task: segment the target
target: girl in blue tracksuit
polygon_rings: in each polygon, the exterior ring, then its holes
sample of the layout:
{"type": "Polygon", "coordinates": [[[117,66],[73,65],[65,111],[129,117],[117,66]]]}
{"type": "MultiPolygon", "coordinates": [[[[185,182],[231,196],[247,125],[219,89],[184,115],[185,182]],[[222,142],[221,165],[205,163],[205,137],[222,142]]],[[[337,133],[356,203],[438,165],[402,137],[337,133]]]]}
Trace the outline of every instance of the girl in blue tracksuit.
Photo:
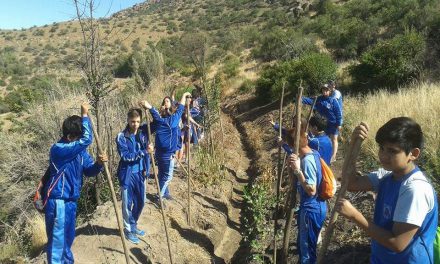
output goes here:
{"type": "Polygon", "coordinates": [[[161,197],[168,199],[172,199],[168,187],[173,177],[174,165],[174,154],[178,149],[179,123],[184,110],[185,101],[187,96],[192,96],[187,92],[182,95],[180,103],[174,111],[172,107],[172,102],[170,97],[166,97],[163,101],[162,107],[160,112],[153,107],[146,101],[141,102],[141,106],[149,110],[153,118],[152,127],[152,132],[156,133],[155,144],[155,155],[158,167],[158,173],[160,192],[161,197]]]}
{"type": "Polygon", "coordinates": [[[92,158],[87,151],[87,147],[92,143],[93,139],[91,126],[88,115],[88,106],[84,103],[81,107],[82,117],[74,115],[65,119],[62,126],[63,137],[57,143],[53,144],[50,150],[50,163],[49,167],[50,175],[48,181],[43,188],[43,200],[46,202],[45,207],[45,215],[46,231],[48,239],[47,246],[47,259],[49,264],[62,263],[74,263],[74,258],[71,249],[75,236],[75,232],[77,201],[80,194],[83,181],[83,174],[87,176],[96,176],[102,169],[102,165],[107,159],[106,155],[99,156],[98,161],[94,162],[92,158]]]}
{"type": "MultiPolygon", "coordinates": [[[[325,132],[330,138],[332,142],[333,151],[331,161],[335,161],[338,147],[338,135],[341,128],[342,122],[342,112],[340,104],[339,105],[338,100],[330,96],[331,94],[331,88],[326,84],[321,87],[322,94],[318,98],[315,105],[315,109],[323,116],[327,119],[327,127],[325,132]]],[[[314,98],[302,97],[302,104],[312,105],[314,100],[312,99],[314,98]]]]}
{"type": "Polygon", "coordinates": [[[122,211],[124,226],[124,232],[127,240],[137,245],[140,241],[138,237],[146,235],[143,230],[138,229],[137,224],[145,202],[145,178],[148,178],[150,167],[150,158],[147,149],[152,151],[152,147],[149,143],[147,128],[146,124],[140,126],[142,115],[142,110],[138,108],[129,109],[127,116],[127,125],[125,129],[119,133],[116,139],[117,149],[121,159],[118,168],[118,177],[121,189],[122,205],[122,211]]]}

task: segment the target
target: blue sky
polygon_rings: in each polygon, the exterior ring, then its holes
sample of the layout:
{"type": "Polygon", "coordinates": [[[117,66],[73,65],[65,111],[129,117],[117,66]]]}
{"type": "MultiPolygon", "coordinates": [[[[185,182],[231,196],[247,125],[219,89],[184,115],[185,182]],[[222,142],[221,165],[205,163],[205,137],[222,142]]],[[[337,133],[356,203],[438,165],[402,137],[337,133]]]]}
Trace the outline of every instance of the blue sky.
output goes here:
{"type": "MultiPolygon", "coordinates": [[[[28,28],[34,26],[42,26],[46,24],[51,24],[54,22],[58,22],[70,20],[75,17],[75,8],[73,4],[73,0],[0,0],[0,29],[15,29],[28,28]]],[[[131,6],[137,3],[144,2],[144,0],[95,0],[97,7],[95,14],[96,17],[101,17],[108,16],[116,12],[131,6]]],[[[80,0],[79,2],[84,2],[84,0],[80,0]]]]}

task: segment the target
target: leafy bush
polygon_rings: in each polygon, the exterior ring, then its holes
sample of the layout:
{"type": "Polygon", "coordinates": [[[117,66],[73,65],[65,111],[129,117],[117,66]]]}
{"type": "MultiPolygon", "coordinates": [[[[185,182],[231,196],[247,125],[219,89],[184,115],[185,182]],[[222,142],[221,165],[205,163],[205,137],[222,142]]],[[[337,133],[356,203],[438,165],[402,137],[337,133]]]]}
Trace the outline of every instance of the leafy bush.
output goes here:
{"type": "Polygon", "coordinates": [[[255,58],[262,59],[263,61],[282,60],[288,60],[298,58],[303,55],[317,50],[314,44],[312,39],[299,32],[295,31],[291,29],[285,30],[279,27],[278,27],[265,34],[266,33],[261,34],[262,36],[261,43],[258,47],[254,49],[252,53],[255,58]]]}
{"type": "Polygon", "coordinates": [[[391,0],[373,0],[369,1],[357,0],[347,1],[342,5],[334,3],[331,1],[320,1],[324,4],[318,7],[320,14],[312,18],[303,18],[298,25],[307,33],[318,33],[323,37],[328,48],[330,48],[339,59],[356,58],[381,39],[388,39],[392,38],[408,29],[413,29],[419,32],[425,31],[433,17],[437,17],[440,7],[440,2],[435,0],[403,0],[399,1],[391,0]]]}
{"type": "Polygon", "coordinates": [[[335,78],[337,66],[329,55],[320,53],[312,53],[299,59],[286,61],[270,66],[263,70],[261,77],[257,80],[256,87],[256,92],[257,96],[261,101],[266,102],[274,99],[278,99],[281,93],[283,83],[286,82],[286,91],[295,93],[302,79],[302,84],[309,94],[315,94],[319,92],[319,88],[321,84],[335,78]]]}
{"type": "Polygon", "coordinates": [[[424,37],[420,33],[414,32],[410,32],[403,35],[399,35],[390,40],[380,42],[362,55],[360,60],[360,64],[351,67],[350,71],[354,80],[359,86],[366,87],[387,87],[395,89],[399,86],[418,78],[420,73],[423,68],[423,63],[426,44],[424,37]]]}
{"type": "Polygon", "coordinates": [[[234,55],[230,55],[225,58],[225,59],[223,67],[223,71],[227,77],[232,78],[230,77],[235,77],[238,73],[239,71],[240,61],[238,57],[234,55]]]}

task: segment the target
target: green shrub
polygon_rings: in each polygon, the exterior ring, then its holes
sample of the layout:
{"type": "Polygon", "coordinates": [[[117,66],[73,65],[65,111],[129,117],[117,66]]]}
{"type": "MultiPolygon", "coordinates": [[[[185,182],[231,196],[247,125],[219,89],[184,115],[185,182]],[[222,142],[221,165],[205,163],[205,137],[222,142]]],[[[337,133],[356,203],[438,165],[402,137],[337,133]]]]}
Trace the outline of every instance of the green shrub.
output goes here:
{"type": "Polygon", "coordinates": [[[317,50],[312,39],[299,32],[290,29],[286,30],[278,27],[274,29],[270,29],[270,32],[261,34],[262,37],[260,45],[253,49],[252,54],[254,58],[260,59],[264,61],[281,60],[288,60],[298,58],[303,55],[317,50]]]}
{"type": "Polygon", "coordinates": [[[278,99],[281,93],[283,83],[286,82],[286,91],[289,92],[295,93],[302,79],[302,84],[308,94],[315,94],[319,93],[319,88],[321,84],[335,78],[337,66],[329,55],[320,53],[312,53],[299,59],[282,62],[265,68],[262,73],[256,84],[256,96],[263,102],[267,102],[271,100],[278,99]]]}
{"type": "Polygon", "coordinates": [[[255,85],[255,82],[248,79],[247,79],[243,81],[243,82],[239,88],[239,92],[242,94],[246,94],[250,92],[254,89],[255,85]]]}
{"type": "Polygon", "coordinates": [[[225,58],[225,59],[223,67],[223,71],[227,77],[232,78],[230,77],[235,77],[238,73],[239,71],[240,61],[238,57],[234,55],[230,55],[225,58]]]}
{"type": "Polygon", "coordinates": [[[422,70],[426,44],[424,37],[420,33],[414,32],[410,32],[403,35],[399,35],[390,40],[380,42],[362,55],[360,60],[360,64],[351,67],[350,71],[356,84],[362,87],[386,87],[394,89],[400,86],[418,78],[422,70]]]}

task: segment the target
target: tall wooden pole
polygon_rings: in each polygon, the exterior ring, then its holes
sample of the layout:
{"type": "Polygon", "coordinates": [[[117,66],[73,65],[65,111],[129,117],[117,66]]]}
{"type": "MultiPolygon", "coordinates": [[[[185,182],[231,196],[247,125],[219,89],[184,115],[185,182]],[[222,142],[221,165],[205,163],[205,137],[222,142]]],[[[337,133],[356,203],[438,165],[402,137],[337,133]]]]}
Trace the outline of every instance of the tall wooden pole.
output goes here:
{"type": "Polygon", "coordinates": [[[309,114],[307,118],[307,122],[305,132],[308,133],[309,123],[313,113],[313,110],[316,104],[318,98],[317,95],[314,99],[313,103],[310,110],[309,114]]]}
{"type": "MultiPolygon", "coordinates": [[[[351,140],[348,150],[345,154],[344,162],[341,171],[342,181],[341,188],[338,193],[335,204],[336,204],[344,197],[347,190],[349,181],[348,177],[355,172],[355,166],[351,166],[351,164],[355,163],[360,152],[361,146],[363,140],[359,138],[355,138],[351,140]]],[[[323,263],[323,259],[327,251],[328,246],[329,246],[335,225],[339,214],[336,210],[336,206],[334,206],[332,210],[330,219],[329,224],[326,230],[321,248],[318,255],[318,263],[323,263]]]]}
{"type": "MultiPolygon", "coordinates": [[[[280,188],[282,176],[281,174],[282,172],[281,149],[281,145],[279,145],[278,148],[278,154],[277,175],[276,196],[275,220],[274,223],[274,239],[273,237],[274,242],[273,263],[277,263],[277,242],[278,220],[279,202],[280,192],[280,188]]],[[[279,117],[279,138],[282,138],[282,123],[283,103],[284,99],[285,85],[286,83],[284,82],[282,87],[282,91],[280,100],[279,117]]]]}
{"type": "MultiPolygon", "coordinates": [[[[170,263],[173,264],[173,259],[171,250],[171,246],[169,236],[166,220],[163,201],[160,190],[159,179],[158,181],[158,176],[154,155],[153,153],[149,153],[152,164],[153,169],[153,173],[154,175],[157,188],[158,196],[159,196],[160,208],[163,220],[164,227],[167,241],[168,251],[169,255],[170,263]]],[[[147,111],[145,111],[146,120],[148,133],[149,143],[150,143],[152,138],[150,124],[150,119],[147,111]]]]}
{"type": "MultiPolygon", "coordinates": [[[[112,201],[116,215],[118,226],[120,232],[120,236],[122,241],[124,251],[126,262],[128,264],[130,263],[129,253],[128,248],[126,244],[120,212],[117,207],[117,201],[112,181],[111,176],[108,165],[108,162],[104,162],[104,171],[107,178],[107,182],[108,182],[112,197],[112,201]]],[[[90,117],[90,124],[93,132],[99,155],[103,155],[104,154],[99,137],[99,136],[95,128],[91,119],[90,117]]]]}
{"type": "MultiPolygon", "coordinates": [[[[284,230],[283,253],[283,263],[287,263],[288,255],[288,251],[292,222],[296,205],[297,181],[296,174],[295,176],[289,167],[290,188],[290,192],[291,196],[288,198],[290,202],[289,205],[289,210],[287,215],[286,224],[284,230]]],[[[301,127],[301,108],[302,102],[301,104],[303,89],[301,81],[296,100],[296,108],[295,115],[296,123],[295,121],[296,128],[294,152],[297,156],[299,152],[299,143],[301,127]]]]}
{"type": "Polygon", "coordinates": [[[190,107],[190,98],[186,98],[186,112],[188,129],[187,138],[186,154],[187,158],[187,168],[188,166],[187,173],[187,178],[188,196],[187,203],[188,201],[187,221],[189,226],[191,226],[191,186],[190,182],[191,178],[190,160],[190,144],[191,136],[190,107]]]}

